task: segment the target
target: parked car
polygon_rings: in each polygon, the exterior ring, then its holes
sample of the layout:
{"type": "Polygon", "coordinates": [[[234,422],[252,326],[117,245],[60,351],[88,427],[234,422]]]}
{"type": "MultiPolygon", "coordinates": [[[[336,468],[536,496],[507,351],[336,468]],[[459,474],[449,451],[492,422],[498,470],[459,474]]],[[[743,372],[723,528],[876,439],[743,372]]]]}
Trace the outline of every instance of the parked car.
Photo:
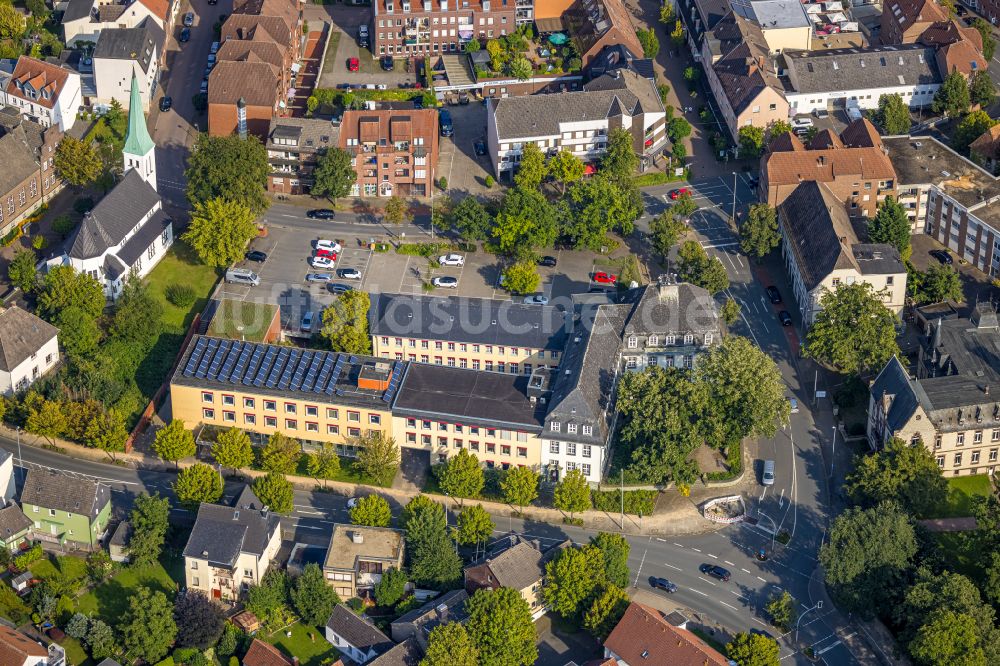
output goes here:
{"type": "Polygon", "coordinates": [[[328,282],[333,279],[333,275],[330,273],[310,273],[306,275],[305,280],[308,282],[328,282]]]}
{"type": "Polygon", "coordinates": [[[464,266],[464,256],[453,253],[440,256],[438,261],[441,266],[464,266]]]}
{"type": "Polygon", "coordinates": [[[348,509],[352,508],[356,507],[359,500],[360,499],[356,497],[352,497],[348,499],[346,504],[348,509]]]}
{"type": "Polygon", "coordinates": [[[323,249],[338,254],[342,251],[342,247],[337,241],[321,239],[316,241],[315,246],[316,249],[323,249]]]}
{"type": "Polygon", "coordinates": [[[245,258],[248,261],[259,263],[264,263],[266,260],[268,255],[264,252],[259,250],[253,250],[246,253],[245,258]]]}
{"type": "Polygon", "coordinates": [[[439,116],[440,136],[449,137],[454,133],[452,119],[450,112],[445,109],[441,109],[439,116]]]}
{"type": "Polygon", "coordinates": [[[342,279],[360,280],[362,276],[361,272],[355,268],[344,268],[337,270],[337,276],[342,279]]]}
{"type": "Polygon", "coordinates": [[[669,593],[676,592],[678,588],[677,585],[664,578],[650,576],[649,583],[654,589],[661,589],[669,593]]]}
{"type": "Polygon", "coordinates": [[[194,12],[186,12],[183,17],[183,27],[191,27],[194,25],[195,17],[194,12]]]}
{"type": "Polygon", "coordinates": [[[337,295],[353,291],[353,287],[349,285],[342,284],[338,283],[328,283],[328,290],[332,293],[337,295]]]}
{"type": "Polygon", "coordinates": [[[451,288],[457,288],[458,284],[458,279],[450,276],[444,276],[440,277],[436,277],[432,279],[432,284],[434,287],[451,288]]]}
{"type": "Polygon", "coordinates": [[[218,51],[220,47],[220,42],[214,40],[211,44],[210,50],[210,54],[217,54],[218,51]]]}
{"type": "Polygon", "coordinates": [[[310,264],[313,268],[322,269],[332,269],[335,264],[335,260],[328,257],[320,256],[312,257],[310,264]]]}
{"type": "Polygon", "coordinates": [[[304,332],[311,332],[314,315],[313,311],[307,311],[303,316],[300,325],[300,330],[304,332]]]}
{"type": "Polygon", "coordinates": [[[324,257],[329,258],[335,262],[338,257],[338,253],[330,249],[324,248],[316,248],[313,256],[320,257],[324,257]]]}
{"type": "Polygon", "coordinates": [[[799,413],[799,407],[796,398],[792,397],[789,400],[790,409],[790,413],[799,413]]]}
{"type": "Polygon", "coordinates": [[[352,58],[348,58],[347,67],[348,71],[353,72],[359,72],[359,62],[358,58],[350,57],[352,58]]]}
{"type": "Polygon", "coordinates": [[[315,209],[307,211],[306,216],[311,219],[333,220],[335,216],[334,211],[330,209],[315,209]]]}
{"type": "Polygon", "coordinates": [[[771,303],[774,304],[780,304],[782,300],[780,293],[776,287],[772,285],[766,288],[766,292],[771,303]]]}
{"type": "Polygon", "coordinates": [[[259,276],[251,270],[243,268],[233,268],[226,271],[225,282],[230,283],[248,284],[252,286],[257,286],[261,283],[259,276]]]}
{"type": "Polygon", "coordinates": [[[393,71],[394,67],[394,60],[393,56],[389,55],[384,55],[381,59],[380,63],[381,67],[384,71],[393,71]]]}
{"type": "Polygon", "coordinates": [[[679,188],[671,191],[669,194],[670,200],[676,200],[685,195],[693,196],[692,191],[688,188],[679,188]]]}
{"type": "Polygon", "coordinates": [[[555,257],[546,255],[541,257],[537,262],[539,266],[548,267],[555,267],[557,264],[557,260],[555,257]]]}
{"type": "Polygon", "coordinates": [[[783,310],[778,313],[779,319],[783,327],[788,327],[793,325],[793,321],[791,316],[788,311],[783,310]]]}
{"type": "Polygon", "coordinates": [[[217,55],[215,54],[210,53],[207,57],[207,64],[213,68],[216,63],[217,59],[217,55]]]}
{"type": "Polygon", "coordinates": [[[930,255],[936,259],[941,263],[947,265],[953,265],[953,260],[950,254],[947,250],[938,249],[930,251],[930,255]]]}
{"type": "Polygon", "coordinates": [[[159,103],[159,110],[162,112],[166,112],[171,108],[172,104],[172,98],[169,96],[164,96],[159,103]]]}
{"type": "Polygon", "coordinates": [[[731,577],[731,573],[726,569],[717,565],[707,564],[709,563],[704,563],[699,566],[699,571],[704,574],[718,579],[728,583],[731,577]]]}
{"type": "Polygon", "coordinates": [[[606,284],[615,285],[617,281],[617,276],[603,271],[593,273],[592,279],[595,283],[602,284],[606,284]]]}
{"type": "Polygon", "coordinates": [[[774,460],[765,460],[763,464],[761,482],[762,485],[767,486],[774,485],[775,479],[775,464],[774,460]]]}
{"type": "Polygon", "coordinates": [[[460,92],[458,96],[458,101],[459,105],[469,105],[470,99],[468,93],[460,92]]]}
{"type": "Polygon", "coordinates": [[[803,134],[814,126],[813,120],[808,117],[796,117],[792,119],[791,123],[793,130],[796,134],[803,134]]]}
{"type": "Polygon", "coordinates": [[[200,84],[199,91],[200,93],[205,94],[208,92],[208,81],[206,80],[202,80],[200,84]]]}
{"type": "Polygon", "coordinates": [[[542,294],[536,294],[525,297],[523,302],[526,304],[547,305],[549,298],[542,294]]]}
{"type": "Polygon", "coordinates": [[[190,29],[185,27],[180,32],[178,40],[181,43],[185,43],[189,41],[191,33],[190,29]]]}
{"type": "Polygon", "coordinates": [[[829,117],[829,113],[827,109],[823,108],[824,109],[817,109],[813,111],[813,115],[818,119],[825,119],[829,117]]]}

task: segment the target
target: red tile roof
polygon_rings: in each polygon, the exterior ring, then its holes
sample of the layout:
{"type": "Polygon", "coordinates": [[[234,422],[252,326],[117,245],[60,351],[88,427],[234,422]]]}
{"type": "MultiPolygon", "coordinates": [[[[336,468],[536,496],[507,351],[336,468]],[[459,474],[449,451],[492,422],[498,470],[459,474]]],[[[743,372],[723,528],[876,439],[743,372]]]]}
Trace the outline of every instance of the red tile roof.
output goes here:
{"type": "Polygon", "coordinates": [[[6,626],[0,625],[0,664],[4,665],[19,666],[25,662],[28,657],[44,657],[48,655],[47,649],[25,635],[6,626]]]}
{"type": "Polygon", "coordinates": [[[293,662],[274,646],[254,638],[242,661],[243,666],[293,666],[293,662]]]}
{"type": "Polygon", "coordinates": [[[987,67],[986,61],[970,42],[962,40],[940,47],[936,54],[939,69],[943,77],[952,72],[957,71],[967,77],[971,76],[973,72],[981,70],[985,71],[987,67]]]}
{"type": "Polygon", "coordinates": [[[5,92],[18,98],[33,102],[47,108],[53,108],[57,99],[69,76],[69,72],[58,66],[26,56],[19,57],[10,81],[5,92]],[[18,88],[18,84],[30,86],[38,95],[34,98],[30,97],[18,88]],[[48,97],[43,96],[43,91],[47,91],[48,97]]]}
{"type": "Polygon", "coordinates": [[[613,652],[621,660],[629,664],[661,664],[673,666],[728,666],[728,660],[697,637],[686,630],[675,628],[665,620],[660,612],[655,609],[633,601],[605,643],[605,647],[613,652]]]}
{"type": "Polygon", "coordinates": [[[145,6],[156,16],[165,22],[166,22],[168,17],[170,4],[169,0],[136,0],[145,6]]]}

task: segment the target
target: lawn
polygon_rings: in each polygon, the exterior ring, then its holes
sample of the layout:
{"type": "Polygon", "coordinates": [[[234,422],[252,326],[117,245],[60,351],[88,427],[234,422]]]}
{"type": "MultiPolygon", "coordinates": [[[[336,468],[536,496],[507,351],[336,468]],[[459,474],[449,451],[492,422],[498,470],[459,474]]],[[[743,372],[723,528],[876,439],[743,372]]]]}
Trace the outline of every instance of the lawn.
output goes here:
{"type": "Polygon", "coordinates": [[[54,556],[50,555],[34,563],[29,567],[35,577],[43,579],[61,575],[68,580],[81,580],[87,575],[87,565],[84,559],[72,556],[54,556]]]}
{"type": "Polygon", "coordinates": [[[58,642],[64,649],[66,653],[66,661],[73,666],[89,666],[93,663],[85,650],[78,640],[67,636],[58,642]]]}
{"type": "Polygon", "coordinates": [[[221,301],[219,308],[213,317],[208,330],[209,335],[234,339],[242,339],[252,342],[262,342],[278,310],[278,306],[270,304],[264,304],[226,299],[221,301]]]}
{"type": "MultiPolygon", "coordinates": [[[[355,459],[343,456],[339,456],[340,460],[340,469],[334,478],[327,480],[348,483],[370,485],[379,487],[380,486],[374,480],[357,470],[354,465],[355,459]]],[[[306,477],[310,476],[308,469],[308,455],[302,455],[298,462],[295,474],[306,477]]],[[[394,472],[391,477],[389,483],[381,486],[380,487],[390,487],[393,479],[395,478],[396,472],[394,472]]],[[[323,480],[318,480],[317,483],[322,484],[323,480]]]]}
{"type": "Polygon", "coordinates": [[[328,41],[325,54],[325,58],[323,70],[323,75],[333,71],[340,39],[342,33],[338,30],[330,30],[328,37],[328,41]]]}
{"type": "Polygon", "coordinates": [[[992,491],[991,483],[988,475],[975,475],[971,476],[952,477],[948,479],[949,494],[947,503],[927,518],[941,518],[966,517],[971,515],[971,506],[972,498],[976,496],[988,496],[992,491]]]}
{"type": "Polygon", "coordinates": [[[165,556],[161,563],[141,569],[125,568],[112,579],[77,599],[76,610],[86,614],[96,614],[111,625],[116,624],[121,615],[127,610],[129,598],[134,590],[140,586],[147,586],[156,591],[162,591],[169,597],[173,598],[178,584],[171,575],[182,576],[182,564],[177,558],[171,559],[165,556]]]}
{"type": "Polygon", "coordinates": [[[287,655],[298,658],[300,666],[319,666],[324,663],[334,660],[339,656],[338,652],[325,638],[322,630],[312,627],[306,627],[297,623],[288,628],[266,636],[258,636],[278,647],[287,655]],[[291,637],[284,635],[287,630],[291,631],[291,637]]]}

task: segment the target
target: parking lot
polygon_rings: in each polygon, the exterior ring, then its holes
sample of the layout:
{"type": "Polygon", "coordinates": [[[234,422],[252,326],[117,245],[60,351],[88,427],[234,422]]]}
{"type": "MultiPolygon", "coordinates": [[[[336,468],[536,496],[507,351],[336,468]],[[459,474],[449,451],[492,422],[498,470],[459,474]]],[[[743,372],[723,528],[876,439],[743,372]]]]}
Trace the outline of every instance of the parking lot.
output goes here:
{"type": "Polygon", "coordinates": [[[479,194],[490,191],[485,187],[485,178],[493,172],[488,156],[477,156],[475,152],[475,143],[481,140],[485,145],[486,139],[486,106],[481,102],[473,101],[465,105],[446,106],[452,117],[454,130],[453,136],[448,138],[442,137],[440,142],[439,159],[436,173],[447,180],[449,193],[456,198],[467,193],[479,194]]]}

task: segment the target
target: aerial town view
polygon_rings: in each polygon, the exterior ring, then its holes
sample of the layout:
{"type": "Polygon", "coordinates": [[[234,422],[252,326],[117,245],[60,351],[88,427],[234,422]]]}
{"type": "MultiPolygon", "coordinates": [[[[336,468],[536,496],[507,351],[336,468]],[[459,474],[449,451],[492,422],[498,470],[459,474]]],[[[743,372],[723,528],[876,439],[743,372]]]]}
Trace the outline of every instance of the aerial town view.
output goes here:
{"type": "Polygon", "coordinates": [[[1000,103],[999,0],[0,0],[0,666],[1000,666],[1000,103]]]}

